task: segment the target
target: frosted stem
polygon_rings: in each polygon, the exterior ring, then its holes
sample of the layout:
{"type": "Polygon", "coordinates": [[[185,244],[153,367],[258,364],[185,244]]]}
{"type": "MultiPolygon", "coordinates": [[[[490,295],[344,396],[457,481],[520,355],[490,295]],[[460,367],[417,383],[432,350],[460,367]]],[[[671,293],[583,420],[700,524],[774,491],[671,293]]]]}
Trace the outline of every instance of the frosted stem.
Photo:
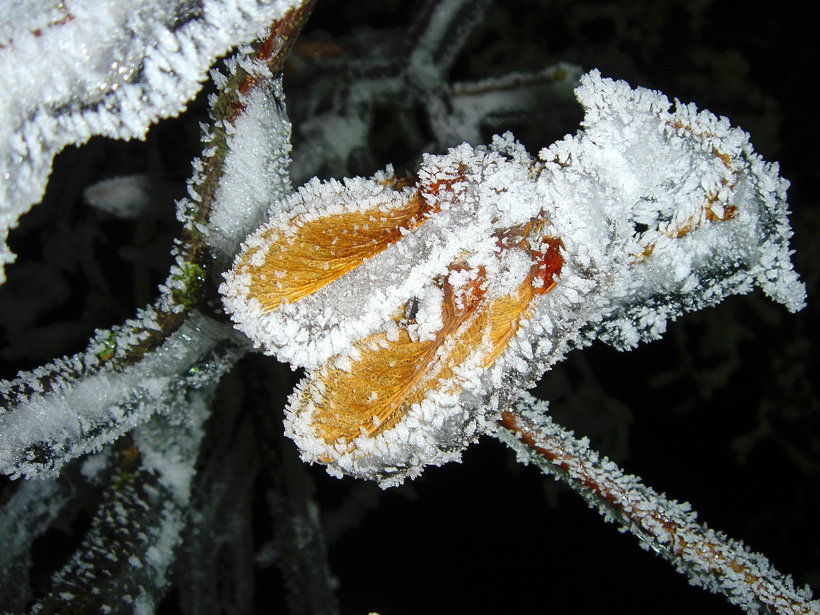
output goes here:
{"type": "Polygon", "coordinates": [[[675,502],[645,485],[637,477],[626,474],[616,465],[590,448],[585,438],[580,439],[553,423],[546,413],[546,404],[526,394],[516,405],[502,412],[496,436],[519,453],[519,458],[532,462],[542,470],[567,484],[606,517],[637,536],[642,546],[652,550],[674,565],[678,571],[687,575],[691,583],[722,595],[749,613],[769,612],[779,614],[818,614],[820,608],[807,589],[796,589],[790,577],[777,571],[763,555],[751,551],[745,545],[699,523],[688,505],[675,502]]]}
{"type": "Polygon", "coordinates": [[[152,613],[167,589],[169,572],[186,523],[195,468],[213,386],[209,391],[191,394],[187,410],[173,423],[159,417],[136,432],[134,439],[124,439],[115,456],[113,473],[105,497],[80,545],[66,564],[53,576],[50,591],[31,610],[39,615],[73,613],[152,613]]]}
{"type": "Polygon", "coordinates": [[[436,73],[439,81],[444,79],[448,70],[462,49],[469,35],[482,20],[490,3],[486,0],[431,0],[425,4],[409,30],[406,42],[411,49],[408,53],[408,63],[412,70],[419,71],[429,77],[436,73]]]}
{"type": "Polygon", "coordinates": [[[254,612],[254,538],[252,524],[247,521],[252,517],[254,488],[259,472],[259,463],[251,419],[244,410],[241,393],[243,383],[237,370],[233,370],[220,381],[213,406],[214,411],[205,425],[207,445],[202,446],[187,512],[188,522],[174,569],[174,582],[179,592],[179,602],[182,613],[204,615],[254,612]]]}
{"type": "Polygon", "coordinates": [[[561,63],[542,70],[524,73],[511,73],[502,77],[496,77],[469,82],[460,82],[449,85],[441,99],[430,98],[429,121],[439,144],[451,146],[464,142],[479,144],[482,140],[482,133],[489,131],[501,131],[517,118],[538,118],[539,126],[560,135],[567,124],[568,114],[577,112],[572,91],[580,81],[581,69],[575,65],[561,63]],[[437,113],[433,113],[433,105],[438,105],[437,113]],[[550,105],[544,105],[544,100],[550,100],[550,105]]]}
{"type": "Polygon", "coordinates": [[[9,612],[23,612],[32,599],[32,590],[30,580],[32,568],[32,547],[35,540],[43,535],[63,516],[70,515],[70,511],[91,499],[95,490],[91,483],[84,479],[80,471],[67,471],[57,478],[33,481],[20,481],[8,485],[2,495],[3,505],[0,517],[0,534],[3,538],[3,548],[0,552],[0,594],[3,598],[2,608],[9,612]]]}

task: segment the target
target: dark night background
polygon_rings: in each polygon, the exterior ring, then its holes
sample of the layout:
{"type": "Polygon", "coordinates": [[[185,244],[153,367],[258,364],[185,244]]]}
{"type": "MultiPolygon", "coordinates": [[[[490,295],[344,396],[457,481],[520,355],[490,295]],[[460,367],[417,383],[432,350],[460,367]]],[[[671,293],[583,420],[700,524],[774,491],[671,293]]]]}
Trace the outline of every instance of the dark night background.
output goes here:
{"type": "MultiPolygon", "coordinates": [[[[690,502],[703,521],[767,555],[778,569],[820,592],[820,406],[817,377],[818,251],[818,131],[814,86],[818,56],[813,20],[798,2],[769,3],[751,10],[748,3],[727,0],[606,2],[513,0],[495,3],[452,71],[456,81],[537,69],[563,60],[647,87],[726,116],[750,133],[756,149],[765,159],[780,161],[782,175],[789,179],[795,267],[809,287],[808,308],[793,316],[758,293],[729,299],[719,307],[685,317],[671,326],[664,339],[623,354],[599,345],[574,354],[544,378],[535,394],[550,400],[557,422],[591,438],[594,447],[672,498],[690,502]]],[[[575,494],[517,462],[510,450],[486,437],[465,452],[463,463],[428,469],[419,480],[385,492],[352,479],[336,480],[314,467],[315,497],[326,521],[330,560],[343,613],[600,613],[623,609],[635,613],[737,613],[725,600],[689,586],[686,578],[602,519],[575,494]]],[[[0,294],[1,374],[5,379],[59,355],[80,350],[93,330],[120,322],[153,297],[168,268],[167,251],[176,229],[171,202],[183,192],[205,107],[201,96],[188,115],[154,126],[146,143],[117,143],[99,139],[59,155],[44,204],[34,209],[11,235],[11,248],[19,255],[0,294]],[[101,178],[130,173],[147,173],[156,179],[157,211],[137,222],[120,221],[82,205],[82,189],[101,178]]],[[[342,39],[351,29],[365,24],[375,29],[405,28],[417,3],[320,0],[303,38],[342,39]]],[[[257,612],[285,610],[281,578],[274,565],[257,570],[257,612]]],[[[69,550],[82,523],[48,534],[42,551],[69,550]]],[[[510,126],[532,149],[547,145],[538,129],[523,122],[510,126]]],[[[175,613],[172,593],[159,612],[175,613]]]]}

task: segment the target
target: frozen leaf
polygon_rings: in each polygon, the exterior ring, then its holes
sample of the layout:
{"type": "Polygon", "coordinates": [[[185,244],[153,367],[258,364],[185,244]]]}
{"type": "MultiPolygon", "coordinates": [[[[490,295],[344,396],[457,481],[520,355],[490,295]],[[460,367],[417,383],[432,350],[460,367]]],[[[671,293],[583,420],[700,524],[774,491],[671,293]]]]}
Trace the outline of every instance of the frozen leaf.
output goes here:
{"type": "Polygon", "coordinates": [[[785,182],[752,151],[746,134],[712,115],[681,104],[673,111],[664,95],[602,78],[594,71],[584,77],[576,93],[586,110],[583,129],[532,157],[507,134],[486,147],[459,146],[443,156],[426,156],[415,178],[397,179],[389,169],[373,178],[309,183],[294,195],[272,206],[269,220],[248,239],[221,289],[236,325],[268,353],[310,370],[289,402],[287,428],[307,460],[329,464],[330,469],[394,484],[430,465],[457,458],[464,446],[482,434],[515,392],[532,384],[570,349],[598,337],[624,348],[662,333],[667,319],[757,286],[792,310],[801,308],[805,292],[789,262],[785,182]]]}
{"type": "MultiPolygon", "coordinates": [[[[728,120],[678,102],[673,112],[669,101],[661,94],[604,79],[594,73],[586,77],[577,95],[586,108],[584,139],[586,160],[595,157],[597,169],[589,172],[609,175],[611,183],[628,197],[621,206],[620,223],[626,223],[636,243],[627,265],[619,270],[602,323],[595,325],[597,336],[621,348],[633,347],[639,339],[656,339],[665,330],[666,320],[686,311],[713,305],[729,294],[749,292],[754,285],[793,312],[803,307],[806,290],[791,267],[788,241],[792,234],[787,219],[786,190],[789,182],[779,177],[777,164],[764,162],[753,150],[746,132],[730,126],[728,120]]],[[[560,144],[541,154],[547,159],[560,154],[560,144]]]]}
{"type": "Polygon", "coordinates": [[[151,203],[150,182],[145,175],[129,175],[127,176],[115,177],[100,181],[88,187],[84,192],[84,197],[88,204],[95,208],[109,213],[120,218],[127,219],[138,218],[148,210],[151,203]]]}
{"type": "Polygon", "coordinates": [[[5,280],[3,267],[15,258],[4,243],[9,230],[30,207],[41,199],[54,155],[67,144],[81,144],[95,134],[119,139],[142,138],[152,122],[178,114],[199,89],[212,63],[236,44],[258,38],[270,23],[303,3],[299,0],[287,0],[240,2],[236,0],[175,1],[135,0],[124,2],[101,2],[84,0],[56,3],[50,1],[22,2],[16,0],[0,5],[0,115],[5,119],[0,127],[0,242],[0,284],[5,280]]]}

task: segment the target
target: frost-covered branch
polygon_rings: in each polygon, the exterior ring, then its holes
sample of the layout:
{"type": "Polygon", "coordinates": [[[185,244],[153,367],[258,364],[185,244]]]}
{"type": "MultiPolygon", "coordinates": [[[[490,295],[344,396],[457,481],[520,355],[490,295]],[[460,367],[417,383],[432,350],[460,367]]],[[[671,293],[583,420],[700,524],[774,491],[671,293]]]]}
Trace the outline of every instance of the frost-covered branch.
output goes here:
{"type": "Polygon", "coordinates": [[[212,404],[214,410],[206,424],[206,433],[197,464],[197,471],[187,509],[187,524],[174,568],[174,578],[183,612],[204,615],[253,612],[255,551],[253,526],[249,521],[252,513],[254,488],[259,472],[259,463],[253,425],[243,403],[242,386],[236,369],[221,379],[212,404]]]}
{"type": "Polygon", "coordinates": [[[537,117],[537,123],[542,130],[548,128],[547,132],[561,134],[562,124],[568,108],[577,109],[573,91],[578,85],[582,71],[578,66],[562,63],[540,71],[508,74],[501,77],[468,82],[453,83],[440,92],[440,99],[430,99],[430,124],[440,146],[451,146],[462,142],[481,143],[484,134],[495,132],[513,122],[526,118],[531,122],[537,117]],[[545,100],[551,101],[548,106],[543,105],[545,100]]]}
{"type": "Polygon", "coordinates": [[[490,0],[427,0],[422,7],[408,31],[404,43],[407,69],[411,76],[410,80],[423,89],[442,85],[445,81],[450,68],[462,49],[468,36],[483,19],[487,8],[490,4],[490,0]]]}
{"type": "Polygon", "coordinates": [[[553,423],[548,414],[548,405],[524,394],[520,400],[502,413],[495,435],[517,452],[520,461],[533,463],[546,473],[554,476],[579,493],[608,520],[633,533],[639,540],[642,547],[660,555],[689,577],[691,583],[724,596],[732,603],[751,613],[768,612],[780,615],[807,615],[820,613],[820,602],[813,601],[808,588],[797,590],[789,576],[778,572],[763,555],[753,552],[744,545],[700,523],[688,504],[673,501],[643,484],[639,478],[626,474],[615,464],[591,449],[587,439],[580,439],[553,423]]]}
{"type": "MultiPolygon", "coordinates": [[[[52,474],[60,469],[65,462],[85,453],[96,451],[157,413],[172,414],[180,410],[189,391],[206,385],[226,371],[245,350],[245,345],[224,325],[195,313],[162,344],[149,355],[125,369],[102,368],[77,379],[58,376],[47,390],[35,388],[41,372],[24,375],[11,383],[3,383],[3,393],[16,392],[24,388],[29,392],[0,413],[0,471],[11,476],[32,476],[52,474]]],[[[55,363],[58,367],[72,364],[63,359],[55,363]]]]}
{"type": "MultiPolygon", "coordinates": [[[[4,545],[0,552],[0,595],[3,599],[0,607],[5,611],[19,613],[23,612],[32,599],[31,575],[33,562],[32,547],[35,540],[43,535],[60,519],[72,518],[83,504],[92,499],[97,487],[96,481],[88,480],[77,466],[66,469],[59,477],[35,481],[21,481],[7,487],[3,494],[0,521],[0,536],[4,545]]],[[[89,467],[107,466],[107,453],[90,460],[89,467]]],[[[95,473],[100,479],[108,470],[101,469],[95,473]]]]}
{"type": "Polygon", "coordinates": [[[167,587],[169,574],[186,522],[198,451],[204,431],[203,424],[208,415],[212,385],[208,391],[191,393],[184,413],[171,420],[159,417],[135,431],[133,439],[122,442],[117,453],[106,499],[96,512],[89,531],[68,562],[54,575],[49,593],[35,604],[33,611],[40,614],[153,612],[167,587]]]}
{"type": "Polygon", "coordinates": [[[273,534],[271,547],[275,554],[275,563],[284,578],[289,612],[307,615],[332,615],[341,611],[334,591],[334,578],[329,566],[326,538],[319,508],[315,499],[315,486],[307,467],[299,461],[291,442],[284,437],[280,414],[272,414],[263,402],[273,399],[283,402],[290,383],[283,365],[255,357],[248,357],[249,379],[247,408],[252,414],[267,487],[266,497],[273,534]]]}
{"type": "Polygon", "coordinates": [[[206,145],[199,173],[195,178],[186,203],[196,214],[198,224],[208,225],[205,240],[220,263],[235,253],[242,238],[257,225],[270,202],[290,192],[289,164],[290,126],[285,110],[280,74],[287,56],[311,11],[316,0],[304,0],[301,7],[288,13],[284,18],[273,24],[266,38],[252,47],[242,49],[238,55],[227,63],[227,75],[213,70],[211,74],[220,92],[211,99],[213,127],[202,137],[206,145]]]}

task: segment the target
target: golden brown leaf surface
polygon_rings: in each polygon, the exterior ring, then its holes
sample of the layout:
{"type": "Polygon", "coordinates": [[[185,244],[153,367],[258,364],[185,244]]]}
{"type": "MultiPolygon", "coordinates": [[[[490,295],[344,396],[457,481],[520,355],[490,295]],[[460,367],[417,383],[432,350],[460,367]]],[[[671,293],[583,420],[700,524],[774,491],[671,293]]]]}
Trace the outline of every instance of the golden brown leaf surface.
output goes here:
{"type": "Polygon", "coordinates": [[[313,293],[359,266],[397,241],[402,237],[402,229],[413,230],[425,223],[430,207],[418,192],[409,195],[398,207],[384,211],[377,207],[361,212],[352,212],[325,217],[299,224],[291,234],[274,228],[261,238],[264,246],[249,250],[235,268],[238,274],[250,274],[249,297],[258,300],[265,312],[275,310],[285,301],[294,302],[313,293]],[[261,264],[256,264],[254,257],[260,249],[265,251],[261,264]]]}
{"type": "Polygon", "coordinates": [[[542,249],[530,251],[532,264],[527,276],[514,292],[492,300],[486,298],[483,288],[486,281],[483,269],[478,270],[467,286],[456,291],[449,283],[445,283],[442,311],[443,326],[432,340],[414,341],[406,329],[400,327],[397,339],[391,341],[385,333],[375,334],[355,344],[357,359],[346,369],[340,369],[332,359],[312,377],[313,382],[304,389],[302,407],[309,401],[315,411],[313,423],[317,435],[330,445],[339,440],[348,442],[362,434],[372,436],[395,426],[413,405],[422,401],[430,392],[449,386],[448,393],[457,393],[461,390],[454,371],[473,355],[485,369],[492,365],[508,345],[523,319],[529,317],[532,299],[551,290],[561,269],[560,241],[546,238],[542,249]],[[533,284],[539,276],[544,283],[533,284]]]}

